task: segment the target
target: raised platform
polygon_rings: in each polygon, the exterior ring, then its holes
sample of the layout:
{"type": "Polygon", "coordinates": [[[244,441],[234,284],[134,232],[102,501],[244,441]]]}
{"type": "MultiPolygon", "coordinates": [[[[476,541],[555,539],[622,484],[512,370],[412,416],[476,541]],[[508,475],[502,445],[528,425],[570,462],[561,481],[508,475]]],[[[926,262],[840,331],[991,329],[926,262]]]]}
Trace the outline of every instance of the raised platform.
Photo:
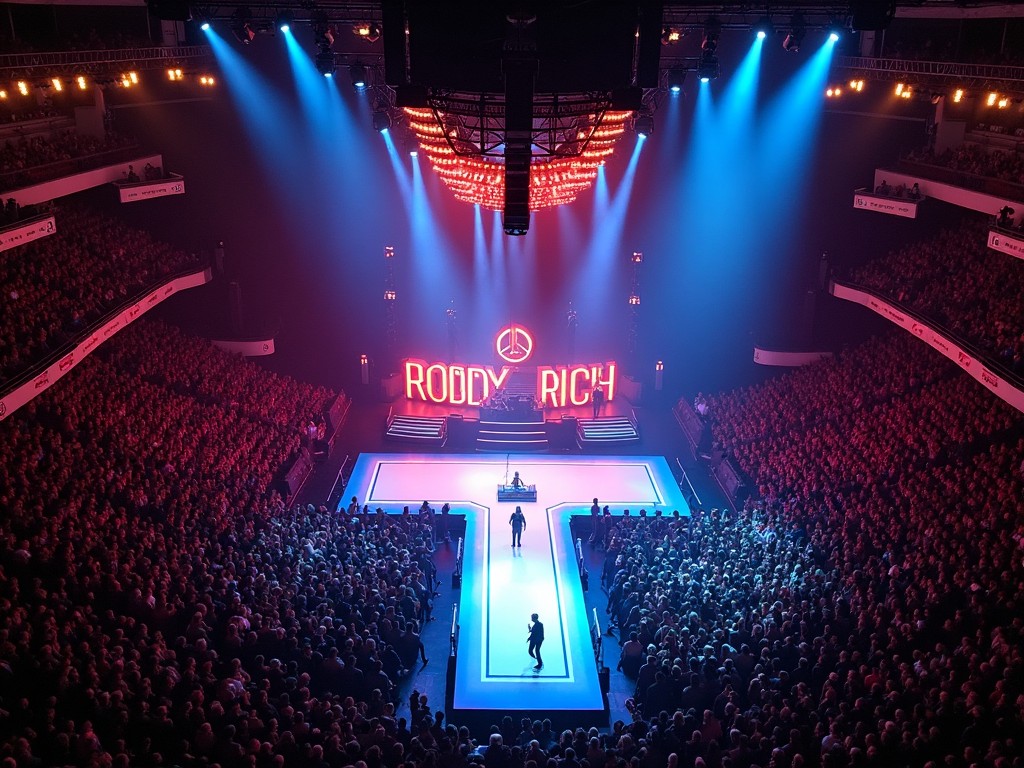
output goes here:
{"type": "Polygon", "coordinates": [[[365,454],[359,457],[341,499],[357,496],[362,503],[397,513],[404,505],[417,506],[426,498],[435,508],[448,501],[454,513],[465,514],[467,521],[456,652],[446,698],[447,717],[453,722],[484,729],[505,715],[551,718],[556,727],[584,723],[600,726],[607,723],[607,711],[600,684],[569,523],[572,515],[588,515],[595,495],[618,516],[624,509],[690,513],[666,461],[661,457],[581,457],[382,454],[365,454]],[[492,503],[495,481],[505,477],[508,461],[537,484],[538,501],[522,504],[527,523],[520,548],[511,548],[510,509],[492,503]],[[535,611],[545,626],[544,667],[538,672],[527,652],[527,623],[535,611]]]}
{"type": "Polygon", "coordinates": [[[497,502],[537,502],[537,490],[536,485],[532,485],[516,487],[509,485],[499,484],[497,487],[497,502]]]}

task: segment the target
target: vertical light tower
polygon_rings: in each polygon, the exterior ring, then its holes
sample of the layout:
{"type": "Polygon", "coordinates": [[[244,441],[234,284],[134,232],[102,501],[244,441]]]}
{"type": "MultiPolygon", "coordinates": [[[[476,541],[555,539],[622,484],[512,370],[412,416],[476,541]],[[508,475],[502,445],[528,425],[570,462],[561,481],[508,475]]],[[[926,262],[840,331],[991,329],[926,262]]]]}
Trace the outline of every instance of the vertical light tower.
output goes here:
{"type": "Polygon", "coordinates": [[[640,267],[643,261],[643,253],[635,250],[631,257],[631,286],[628,301],[630,311],[627,341],[627,362],[631,369],[635,369],[638,355],[640,298],[640,267]]]}
{"type": "Polygon", "coordinates": [[[385,246],[384,251],[385,269],[384,280],[385,328],[385,338],[387,362],[389,369],[395,362],[395,357],[397,349],[397,340],[398,334],[396,301],[397,297],[394,267],[394,246],[385,246]]]}

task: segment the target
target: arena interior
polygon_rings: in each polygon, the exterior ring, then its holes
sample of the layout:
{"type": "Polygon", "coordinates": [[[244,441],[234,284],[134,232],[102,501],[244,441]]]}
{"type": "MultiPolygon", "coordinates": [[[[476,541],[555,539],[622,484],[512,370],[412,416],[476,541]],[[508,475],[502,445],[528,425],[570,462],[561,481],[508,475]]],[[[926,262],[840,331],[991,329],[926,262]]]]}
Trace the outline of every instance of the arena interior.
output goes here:
{"type": "Polygon", "coordinates": [[[0,9],[0,251],[0,768],[464,768],[1023,768],[1024,738],[1024,7],[1008,0],[805,0],[707,3],[676,0],[213,0],[14,0],[0,9]]]}

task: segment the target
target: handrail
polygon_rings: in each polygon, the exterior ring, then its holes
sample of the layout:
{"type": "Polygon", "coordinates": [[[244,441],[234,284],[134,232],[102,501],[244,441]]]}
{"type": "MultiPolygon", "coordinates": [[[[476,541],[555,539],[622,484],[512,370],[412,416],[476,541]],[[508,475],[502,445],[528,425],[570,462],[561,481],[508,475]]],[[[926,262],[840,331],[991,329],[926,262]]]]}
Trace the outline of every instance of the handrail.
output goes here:
{"type": "Polygon", "coordinates": [[[457,654],[458,638],[459,633],[458,614],[458,604],[453,602],[451,627],[450,632],[450,656],[455,657],[457,654]]]}
{"type": "Polygon", "coordinates": [[[25,187],[56,180],[72,173],[95,169],[114,162],[125,161],[144,153],[139,144],[134,144],[125,147],[121,147],[12,171],[0,174],[0,190],[5,195],[25,187]]]}
{"type": "Polygon", "coordinates": [[[343,475],[345,467],[346,467],[350,457],[350,454],[346,454],[340,466],[334,482],[328,495],[326,501],[328,506],[334,496],[337,486],[343,475]]]}
{"type": "Polygon", "coordinates": [[[575,549],[577,564],[583,592],[587,592],[589,587],[589,572],[586,566],[583,550],[582,538],[576,538],[575,549]]]}
{"type": "Polygon", "coordinates": [[[591,639],[595,662],[600,673],[603,663],[603,634],[597,610],[596,607],[592,609],[593,618],[593,622],[591,626],[591,639]]]}
{"type": "Polygon", "coordinates": [[[392,426],[393,418],[393,406],[389,406],[388,414],[386,420],[386,427],[388,430],[392,426]]]}
{"type": "Polygon", "coordinates": [[[454,572],[453,573],[453,585],[461,585],[463,570],[464,548],[464,537],[459,537],[457,544],[457,552],[454,572]]]}
{"type": "Polygon", "coordinates": [[[1021,375],[1006,367],[1003,363],[975,344],[968,341],[933,318],[922,314],[897,301],[892,297],[878,290],[856,283],[851,280],[834,280],[832,281],[861,291],[900,308],[904,312],[915,320],[939,330],[949,339],[972,354],[976,359],[984,361],[986,365],[1014,385],[1017,389],[1024,390],[1024,379],[1021,375]]]}
{"type": "Polygon", "coordinates": [[[0,389],[0,397],[5,396],[36,376],[80,344],[92,333],[132,305],[138,302],[140,298],[163,285],[178,278],[205,271],[208,267],[203,264],[193,264],[176,272],[165,275],[143,287],[72,336],[59,347],[48,355],[32,364],[27,368],[5,381],[0,389]]]}
{"type": "Polygon", "coordinates": [[[975,174],[909,157],[898,158],[896,172],[926,175],[930,180],[998,197],[1004,197],[1017,200],[1024,200],[1024,185],[995,177],[975,174]]]}
{"type": "Polygon", "coordinates": [[[703,503],[697,494],[694,487],[691,482],[685,469],[682,464],[680,459],[676,456],[675,461],[681,472],[682,477],[686,482],[689,488],[693,498],[696,502],[698,507],[703,507],[703,503]]]}

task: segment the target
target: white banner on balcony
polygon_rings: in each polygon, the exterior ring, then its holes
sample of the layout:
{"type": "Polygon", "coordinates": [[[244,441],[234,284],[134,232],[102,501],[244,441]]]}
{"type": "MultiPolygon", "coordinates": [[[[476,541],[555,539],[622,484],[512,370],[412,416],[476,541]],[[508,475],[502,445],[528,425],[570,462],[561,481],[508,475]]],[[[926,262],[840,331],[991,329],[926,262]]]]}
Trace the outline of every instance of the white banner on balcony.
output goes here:
{"type": "Polygon", "coordinates": [[[893,198],[873,194],[865,189],[855,191],[854,204],[855,209],[872,211],[907,218],[916,218],[918,205],[917,201],[893,198]]]}
{"type": "Polygon", "coordinates": [[[248,357],[273,355],[275,351],[275,346],[274,337],[265,339],[253,340],[230,340],[212,339],[212,344],[221,349],[228,352],[242,355],[248,357]]]}
{"type": "Polygon", "coordinates": [[[136,203],[142,200],[155,200],[159,198],[165,198],[170,195],[185,195],[185,182],[184,177],[176,173],[170,173],[167,178],[163,178],[157,181],[138,181],[131,183],[118,182],[118,193],[121,197],[121,203],[136,203]]]}
{"type": "Polygon", "coordinates": [[[1013,383],[986,367],[982,361],[931,326],[913,318],[893,304],[853,287],[834,282],[832,286],[832,293],[835,297],[864,305],[876,313],[913,334],[940,352],[996,395],[1019,411],[1024,412],[1024,392],[1013,383]]]}
{"type": "Polygon", "coordinates": [[[140,182],[128,184],[122,183],[117,183],[121,203],[126,203],[152,199],[173,195],[185,194],[184,178],[177,174],[170,174],[169,178],[148,182],[140,182]]]}
{"type": "Polygon", "coordinates": [[[180,291],[199,286],[212,280],[212,271],[208,268],[203,271],[194,273],[170,280],[92,330],[78,345],[33,378],[0,398],[0,421],[16,411],[55,383],[100,345],[153,307],[180,291]]]}
{"type": "Polygon", "coordinates": [[[785,367],[797,367],[810,364],[826,358],[832,357],[832,353],[827,351],[787,351],[775,350],[754,346],[754,362],[761,365],[785,367]]]}
{"type": "Polygon", "coordinates": [[[1003,231],[995,230],[990,230],[988,234],[988,247],[997,251],[1019,258],[1024,259],[1024,236],[1016,237],[1009,235],[1003,231]]]}
{"type": "Polygon", "coordinates": [[[55,217],[51,215],[31,220],[21,225],[17,225],[0,232],[0,251],[8,250],[56,233],[55,217]]]}

